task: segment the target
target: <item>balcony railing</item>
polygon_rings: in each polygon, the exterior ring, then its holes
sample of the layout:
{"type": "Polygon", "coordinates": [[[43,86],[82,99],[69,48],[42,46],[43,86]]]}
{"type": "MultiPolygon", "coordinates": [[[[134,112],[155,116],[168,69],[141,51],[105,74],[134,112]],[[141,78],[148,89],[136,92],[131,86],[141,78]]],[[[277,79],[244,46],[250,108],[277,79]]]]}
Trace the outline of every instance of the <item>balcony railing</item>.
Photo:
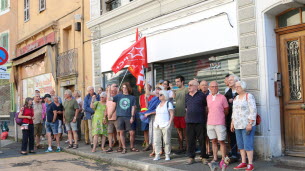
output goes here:
{"type": "Polygon", "coordinates": [[[57,77],[63,77],[77,74],[77,66],[78,50],[76,49],[72,49],[70,50],[69,50],[60,54],[59,55],[57,58],[56,63],[57,61],[57,77]]]}

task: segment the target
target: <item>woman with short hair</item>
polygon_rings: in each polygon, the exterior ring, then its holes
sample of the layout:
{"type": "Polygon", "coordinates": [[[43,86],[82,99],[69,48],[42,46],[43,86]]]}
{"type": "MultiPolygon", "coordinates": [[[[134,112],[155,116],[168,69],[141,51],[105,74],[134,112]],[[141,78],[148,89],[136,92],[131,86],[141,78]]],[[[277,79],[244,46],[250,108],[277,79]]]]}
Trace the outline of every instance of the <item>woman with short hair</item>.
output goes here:
{"type": "Polygon", "coordinates": [[[254,136],[256,128],[256,120],[257,112],[255,99],[253,95],[245,91],[247,87],[245,81],[237,81],[236,84],[236,91],[238,94],[233,102],[233,109],[231,127],[231,132],[235,131],[237,143],[237,145],[240,150],[242,161],[238,166],[234,167],[234,169],[246,169],[246,171],[250,171],[254,170],[253,161],[253,154],[254,136]],[[248,157],[248,165],[246,161],[248,157]]]}
{"type": "Polygon", "coordinates": [[[154,134],[154,138],[155,156],[154,160],[160,160],[160,154],[162,145],[161,136],[163,136],[164,143],[165,149],[165,160],[170,160],[171,146],[171,126],[173,121],[174,115],[174,109],[172,103],[168,101],[169,97],[168,91],[164,90],[163,90],[159,92],[159,100],[161,101],[159,105],[157,106],[153,129],[154,134]]]}
{"type": "Polygon", "coordinates": [[[24,106],[22,107],[18,116],[18,118],[20,118],[22,119],[22,123],[21,127],[22,131],[22,140],[21,153],[22,155],[26,155],[27,153],[27,147],[29,143],[29,153],[35,153],[34,150],[34,127],[33,122],[34,116],[33,103],[33,99],[29,97],[28,96],[25,100],[24,106]]]}

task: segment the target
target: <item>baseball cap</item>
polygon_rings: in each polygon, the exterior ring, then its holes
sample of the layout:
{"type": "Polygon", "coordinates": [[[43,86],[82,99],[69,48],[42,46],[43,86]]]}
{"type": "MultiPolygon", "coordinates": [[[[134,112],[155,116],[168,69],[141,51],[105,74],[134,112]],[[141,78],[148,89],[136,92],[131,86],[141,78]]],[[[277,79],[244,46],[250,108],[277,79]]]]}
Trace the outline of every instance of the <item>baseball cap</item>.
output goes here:
{"type": "Polygon", "coordinates": [[[49,94],[45,94],[43,98],[48,98],[46,97],[51,98],[51,95],[49,94]]]}
{"type": "Polygon", "coordinates": [[[163,80],[159,80],[159,84],[163,83],[165,81],[163,80]]]}

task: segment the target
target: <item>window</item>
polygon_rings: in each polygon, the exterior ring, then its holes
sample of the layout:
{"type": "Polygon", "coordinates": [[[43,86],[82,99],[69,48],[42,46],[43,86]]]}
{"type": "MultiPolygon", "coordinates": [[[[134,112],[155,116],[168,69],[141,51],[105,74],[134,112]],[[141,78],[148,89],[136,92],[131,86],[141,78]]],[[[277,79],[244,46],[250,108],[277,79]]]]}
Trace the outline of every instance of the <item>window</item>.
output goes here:
{"type": "Polygon", "coordinates": [[[107,11],[110,11],[114,9],[119,7],[120,5],[121,7],[121,0],[106,0],[105,3],[106,3],[106,7],[107,11]]]}
{"type": "Polygon", "coordinates": [[[46,8],[46,0],[39,0],[39,12],[41,12],[45,10],[46,8]]]}
{"type": "Polygon", "coordinates": [[[277,27],[279,28],[291,26],[300,24],[304,24],[305,22],[305,7],[301,7],[303,8],[295,8],[289,9],[283,12],[277,16],[277,27]]]}
{"type": "Polygon", "coordinates": [[[9,33],[7,32],[2,32],[4,33],[0,33],[0,47],[2,47],[6,49],[8,52],[9,50],[9,33]]]}
{"type": "Polygon", "coordinates": [[[30,1],[31,0],[24,0],[24,20],[25,22],[29,20],[30,18],[30,13],[29,15],[30,9],[29,11],[30,7],[30,3],[29,5],[30,1]]]}
{"type": "Polygon", "coordinates": [[[9,0],[0,0],[1,4],[0,2],[0,14],[5,12],[9,10],[9,0]]]}

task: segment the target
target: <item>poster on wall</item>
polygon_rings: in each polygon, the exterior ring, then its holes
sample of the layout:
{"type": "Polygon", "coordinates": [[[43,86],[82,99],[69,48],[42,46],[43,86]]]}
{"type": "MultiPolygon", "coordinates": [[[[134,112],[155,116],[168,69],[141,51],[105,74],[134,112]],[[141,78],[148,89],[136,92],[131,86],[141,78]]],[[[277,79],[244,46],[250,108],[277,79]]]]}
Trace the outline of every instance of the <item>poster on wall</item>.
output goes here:
{"type": "Polygon", "coordinates": [[[29,78],[23,80],[23,103],[26,97],[34,97],[35,95],[35,90],[39,90],[40,92],[40,96],[44,96],[46,93],[50,93],[50,92],[54,87],[55,89],[55,83],[53,77],[51,73],[47,73],[49,74],[45,74],[29,78]]]}

